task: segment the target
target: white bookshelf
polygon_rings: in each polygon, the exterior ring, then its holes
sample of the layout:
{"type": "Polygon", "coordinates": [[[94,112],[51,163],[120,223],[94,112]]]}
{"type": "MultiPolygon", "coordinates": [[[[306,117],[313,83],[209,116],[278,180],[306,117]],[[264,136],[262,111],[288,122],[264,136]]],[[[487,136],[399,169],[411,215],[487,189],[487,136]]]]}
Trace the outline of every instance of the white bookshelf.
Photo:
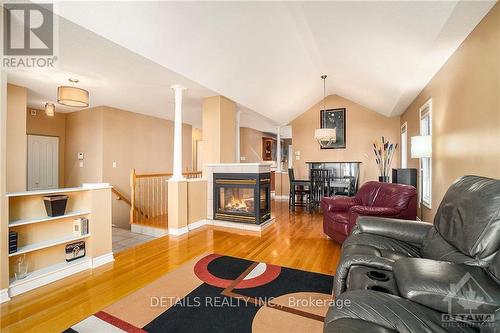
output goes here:
{"type": "Polygon", "coordinates": [[[92,212],[89,210],[79,210],[81,211],[77,211],[69,212],[63,215],[53,217],[47,216],[41,217],[37,217],[12,221],[9,222],[9,227],[13,227],[30,224],[45,222],[61,219],[80,216],[89,214],[92,212]]]}
{"type": "Polygon", "coordinates": [[[9,213],[8,226],[10,231],[16,231],[18,235],[18,247],[16,252],[12,253],[1,252],[0,255],[9,261],[9,283],[7,293],[3,288],[0,303],[10,299],[4,295],[11,297],[17,295],[85,270],[94,268],[113,261],[111,233],[111,206],[112,200],[111,187],[107,184],[91,184],[93,186],[7,193],[9,201],[9,213]],[[43,200],[43,196],[52,194],[68,194],[68,201],[67,210],[64,215],[52,217],[47,215],[43,200]],[[68,262],[65,259],[64,245],[85,239],[86,247],[86,253],[84,257],[68,262]],[[12,270],[14,264],[20,256],[25,254],[28,266],[35,270],[28,271],[27,278],[16,280],[12,270]],[[87,234],[83,235],[72,234],[74,218],[86,217],[89,221],[87,234]]]}

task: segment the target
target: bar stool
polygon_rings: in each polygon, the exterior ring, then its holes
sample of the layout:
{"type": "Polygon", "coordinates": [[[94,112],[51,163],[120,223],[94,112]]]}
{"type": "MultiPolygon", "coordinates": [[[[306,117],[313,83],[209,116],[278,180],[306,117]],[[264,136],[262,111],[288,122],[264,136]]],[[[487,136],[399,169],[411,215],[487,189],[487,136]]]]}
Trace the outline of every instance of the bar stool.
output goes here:
{"type": "Polygon", "coordinates": [[[289,204],[289,209],[295,210],[295,207],[304,207],[309,208],[310,204],[310,192],[311,194],[310,188],[311,182],[308,180],[299,180],[295,179],[294,172],[293,168],[289,168],[288,173],[290,185],[289,204]],[[300,196],[300,200],[296,201],[296,196],[300,196]]]}

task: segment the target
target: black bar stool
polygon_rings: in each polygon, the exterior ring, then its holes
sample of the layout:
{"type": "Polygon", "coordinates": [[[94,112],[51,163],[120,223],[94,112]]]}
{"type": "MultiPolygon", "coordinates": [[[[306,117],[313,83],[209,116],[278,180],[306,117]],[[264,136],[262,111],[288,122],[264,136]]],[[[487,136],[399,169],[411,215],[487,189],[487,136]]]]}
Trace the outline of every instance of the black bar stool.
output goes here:
{"type": "Polygon", "coordinates": [[[294,172],[293,168],[289,168],[288,173],[290,185],[289,204],[289,209],[295,210],[295,207],[304,207],[309,208],[310,204],[310,193],[311,195],[310,187],[311,183],[310,180],[299,180],[295,179],[294,172]],[[296,200],[298,195],[300,199],[299,201],[296,200]]]}

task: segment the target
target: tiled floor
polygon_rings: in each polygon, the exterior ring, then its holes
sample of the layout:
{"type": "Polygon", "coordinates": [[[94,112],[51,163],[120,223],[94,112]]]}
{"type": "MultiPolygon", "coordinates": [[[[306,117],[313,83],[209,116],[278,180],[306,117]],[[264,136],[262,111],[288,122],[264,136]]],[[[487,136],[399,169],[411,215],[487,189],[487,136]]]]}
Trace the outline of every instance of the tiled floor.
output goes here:
{"type": "Polygon", "coordinates": [[[112,230],[112,242],[113,252],[116,253],[139,244],[147,242],[155,238],[154,237],[131,232],[130,230],[113,227],[112,230]]]}

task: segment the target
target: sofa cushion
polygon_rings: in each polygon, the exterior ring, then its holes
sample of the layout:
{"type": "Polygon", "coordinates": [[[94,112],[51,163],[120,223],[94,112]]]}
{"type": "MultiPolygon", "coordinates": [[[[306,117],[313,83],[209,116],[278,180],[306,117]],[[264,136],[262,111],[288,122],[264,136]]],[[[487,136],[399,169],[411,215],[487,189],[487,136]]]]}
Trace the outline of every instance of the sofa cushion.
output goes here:
{"type": "Polygon", "coordinates": [[[345,318],[340,318],[342,319],[335,320],[334,324],[330,323],[324,327],[324,333],[368,333],[397,333],[396,331],[388,329],[379,325],[361,320],[357,319],[345,318]]]}
{"type": "Polygon", "coordinates": [[[337,320],[344,319],[356,319],[381,326],[389,330],[407,333],[433,333],[456,332],[477,332],[476,328],[468,327],[443,327],[442,317],[440,313],[412,301],[395,296],[378,292],[365,290],[359,290],[355,291],[349,291],[337,296],[335,304],[328,310],[325,320],[325,331],[330,332],[343,332],[341,329],[337,330],[336,324],[337,320]]]}
{"type": "Polygon", "coordinates": [[[335,221],[333,222],[344,224],[348,224],[349,222],[349,216],[347,212],[332,212],[334,213],[330,213],[330,217],[335,221]]]}
{"type": "Polygon", "coordinates": [[[468,265],[479,266],[487,266],[488,262],[477,258],[473,258],[466,255],[461,252],[456,248],[443,239],[443,237],[439,234],[435,228],[429,229],[429,231],[423,243],[421,251],[422,257],[425,258],[432,259],[440,261],[448,261],[456,263],[463,263],[468,265]]]}
{"type": "Polygon", "coordinates": [[[400,258],[401,256],[408,257],[421,257],[418,247],[411,244],[396,239],[374,234],[362,233],[358,234],[352,234],[344,243],[342,249],[342,256],[344,257],[354,254],[373,255],[383,257],[387,254],[389,258],[395,257],[400,258]]]}
{"type": "Polygon", "coordinates": [[[405,258],[395,262],[393,266],[394,275],[397,285],[402,297],[444,313],[457,314],[471,313],[494,314],[496,310],[500,308],[500,285],[493,281],[482,268],[460,264],[417,258],[405,258]]]}
{"type": "Polygon", "coordinates": [[[476,176],[463,176],[453,183],[446,193],[436,213],[434,225],[444,240],[468,256],[487,261],[491,260],[500,247],[500,204],[500,180],[476,176]]]}
{"type": "Polygon", "coordinates": [[[417,194],[416,190],[413,186],[398,184],[387,183],[372,181],[364,183],[356,195],[357,200],[362,206],[387,207],[395,208],[400,211],[406,209],[411,198],[415,198],[417,194]]]}

